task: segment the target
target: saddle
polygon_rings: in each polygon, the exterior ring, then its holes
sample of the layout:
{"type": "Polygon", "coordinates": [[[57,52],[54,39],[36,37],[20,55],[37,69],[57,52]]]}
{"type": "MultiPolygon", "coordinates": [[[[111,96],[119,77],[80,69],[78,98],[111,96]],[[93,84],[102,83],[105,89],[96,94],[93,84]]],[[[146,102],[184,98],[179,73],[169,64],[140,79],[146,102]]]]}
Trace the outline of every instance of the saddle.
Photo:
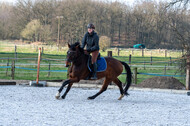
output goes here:
{"type": "MultiPolygon", "coordinates": [[[[97,63],[97,72],[102,72],[106,70],[107,68],[107,63],[104,57],[101,57],[99,53],[96,63],[97,63]]],[[[92,57],[90,54],[88,60],[87,66],[88,64],[88,68],[91,72],[92,70],[92,63],[91,59],[92,61],[92,57]]]]}
{"type": "MultiPolygon", "coordinates": [[[[97,73],[100,72],[102,72],[106,70],[107,68],[107,63],[104,57],[101,57],[99,53],[96,63],[97,63],[97,73]]],[[[92,67],[92,63],[91,59],[92,61],[92,57],[93,56],[89,55],[87,66],[90,72],[89,76],[85,79],[87,80],[91,77],[93,72],[92,73],[93,65],[92,67]]]]}

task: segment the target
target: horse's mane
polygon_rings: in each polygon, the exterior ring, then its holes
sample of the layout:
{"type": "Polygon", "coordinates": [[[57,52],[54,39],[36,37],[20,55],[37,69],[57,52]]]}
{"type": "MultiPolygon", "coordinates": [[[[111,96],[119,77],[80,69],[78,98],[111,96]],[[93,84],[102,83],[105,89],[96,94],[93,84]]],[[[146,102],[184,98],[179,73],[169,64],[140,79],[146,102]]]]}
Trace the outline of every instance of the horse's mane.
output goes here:
{"type": "Polygon", "coordinates": [[[76,46],[78,46],[79,50],[80,50],[80,52],[84,53],[84,49],[80,47],[80,43],[78,42],[73,43],[75,44],[70,45],[70,47],[72,50],[76,50],[76,46]]]}

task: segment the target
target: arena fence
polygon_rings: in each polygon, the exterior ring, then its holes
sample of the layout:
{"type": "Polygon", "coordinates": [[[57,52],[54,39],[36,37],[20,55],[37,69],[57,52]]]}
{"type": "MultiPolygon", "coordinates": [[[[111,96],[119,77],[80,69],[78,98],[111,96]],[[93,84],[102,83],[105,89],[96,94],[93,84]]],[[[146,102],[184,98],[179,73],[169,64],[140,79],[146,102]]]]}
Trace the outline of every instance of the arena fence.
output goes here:
{"type": "MultiPolygon", "coordinates": [[[[112,52],[111,56],[119,60],[124,61],[129,64],[132,70],[133,74],[133,83],[139,83],[145,79],[150,78],[154,76],[167,76],[174,77],[178,79],[185,84],[185,71],[181,70],[182,63],[180,58],[182,54],[182,52],[178,50],[160,50],[162,49],[155,50],[151,50],[147,49],[143,50],[139,49],[121,49],[113,48],[115,49],[110,49],[106,52],[101,52],[101,55],[104,56],[110,55],[109,52],[112,52]]],[[[4,52],[0,52],[0,79],[7,79],[12,80],[10,79],[23,80],[36,80],[37,72],[38,50],[39,46],[33,45],[12,46],[8,46],[9,44],[0,46],[1,49],[4,52]],[[7,48],[12,51],[5,51],[3,46],[7,48]]],[[[58,48],[51,46],[41,46],[42,50],[41,57],[40,69],[40,73],[39,80],[65,80],[67,77],[67,69],[65,66],[65,61],[67,48],[58,48]]],[[[125,82],[125,70],[119,78],[123,81],[121,82],[125,82]]]]}

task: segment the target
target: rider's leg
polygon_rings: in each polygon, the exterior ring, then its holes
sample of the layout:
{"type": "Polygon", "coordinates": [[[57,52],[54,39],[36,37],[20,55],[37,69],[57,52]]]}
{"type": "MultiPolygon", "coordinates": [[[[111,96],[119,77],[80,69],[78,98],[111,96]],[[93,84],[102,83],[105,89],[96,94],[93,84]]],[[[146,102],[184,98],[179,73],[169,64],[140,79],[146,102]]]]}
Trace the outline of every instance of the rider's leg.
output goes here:
{"type": "Polygon", "coordinates": [[[93,69],[93,73],[91,79],[95,80],[96,78],[97,80],[97,65],[96,61],[99,53],[98,49],[97,51],[92,52],[92,61],[93,69]]]}
{"type": "Polygon", "coordinates": [[[97,78],[97,65],[96,61],[93,65],[92,63],[93,67],[93,73],[91,78],[92,80],[96,80],[97,78]]]}

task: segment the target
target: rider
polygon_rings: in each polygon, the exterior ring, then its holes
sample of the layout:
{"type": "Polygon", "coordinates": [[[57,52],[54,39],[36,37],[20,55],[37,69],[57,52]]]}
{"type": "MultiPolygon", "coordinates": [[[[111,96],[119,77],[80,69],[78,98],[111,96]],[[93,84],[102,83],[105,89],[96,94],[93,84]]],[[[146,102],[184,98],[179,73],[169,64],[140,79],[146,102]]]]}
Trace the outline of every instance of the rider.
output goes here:
{"type": "Polygon", "coordinates": [[[93,71],[92,69],[93,73],[91,79],[95,80],[96,78],[97,80],[97,65],[96,61],[99,54],[99,37],[95,31],[93,30],[95,30],[95,26],[91,23],[87,25],[88,31],[84,36],[82,40],[82,43],[81,48],[82,48],[86,47],[84,46],[87,45],[86,48],[87,52],[92,53],[92,61],[93,71]]]}

